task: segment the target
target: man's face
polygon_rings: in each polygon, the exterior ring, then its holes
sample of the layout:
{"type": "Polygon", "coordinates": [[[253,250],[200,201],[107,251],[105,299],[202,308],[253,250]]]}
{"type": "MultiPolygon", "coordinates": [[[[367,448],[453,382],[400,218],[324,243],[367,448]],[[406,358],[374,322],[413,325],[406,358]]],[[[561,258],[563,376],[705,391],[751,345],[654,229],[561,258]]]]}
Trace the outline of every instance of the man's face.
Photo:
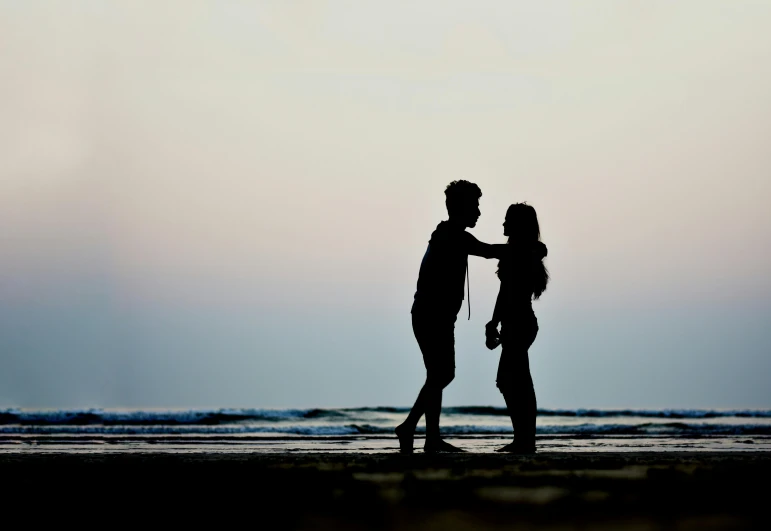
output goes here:
{"type": "Polygon", "coordinates": [[[479,199],[474,200],[469,202],[463,214],[463,219],[466,227],[470,228],[474,228],[481,214],[479,207],[479,199]]]}

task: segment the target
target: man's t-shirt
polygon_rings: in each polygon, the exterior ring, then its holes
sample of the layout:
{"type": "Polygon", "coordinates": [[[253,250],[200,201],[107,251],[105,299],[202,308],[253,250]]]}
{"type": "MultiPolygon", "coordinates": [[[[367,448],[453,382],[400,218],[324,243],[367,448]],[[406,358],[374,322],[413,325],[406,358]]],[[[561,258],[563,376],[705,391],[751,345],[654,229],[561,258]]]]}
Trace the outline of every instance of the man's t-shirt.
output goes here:
{"type": "Polygon", "coordinates": [[[463,303],[464,297],[464,287],[468,254],[490,258],[494,257],[494,247],[479,241],[464,229],[444,221],[439,223],[432,235],[422,261],[412,310],[413,314],[428,315],[442,319],[455,319],[463,303]]]}

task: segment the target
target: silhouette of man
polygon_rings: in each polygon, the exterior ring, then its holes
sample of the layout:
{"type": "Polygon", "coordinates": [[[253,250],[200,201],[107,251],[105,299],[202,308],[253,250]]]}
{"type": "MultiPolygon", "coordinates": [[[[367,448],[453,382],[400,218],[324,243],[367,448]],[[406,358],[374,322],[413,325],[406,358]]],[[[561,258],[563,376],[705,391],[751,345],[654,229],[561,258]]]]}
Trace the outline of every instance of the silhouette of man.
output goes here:
{"type": "Polygon", "coordinates": [[[432,235],[422,261],[411,313],[414,334],[422,353],[426,370],[426,380],[406,420],[395,429],[402,453],[412,453],[415,428],[422,415],[426,415],[426,435],[424,451],[428,453],[464,451],[440,439],[439,426],[443,390],[455,377],[454,327],[457,315],[463,303],[469,255],[491,258],[500,258],[507,252],[505,244],[492,245],[481,242],[464,229],[474,227],[480,215],[479,202],[482,192],[476,184],[463,180],[451,182],[445,190],[446,203],[449,219],[439,223],[432,235]]]}

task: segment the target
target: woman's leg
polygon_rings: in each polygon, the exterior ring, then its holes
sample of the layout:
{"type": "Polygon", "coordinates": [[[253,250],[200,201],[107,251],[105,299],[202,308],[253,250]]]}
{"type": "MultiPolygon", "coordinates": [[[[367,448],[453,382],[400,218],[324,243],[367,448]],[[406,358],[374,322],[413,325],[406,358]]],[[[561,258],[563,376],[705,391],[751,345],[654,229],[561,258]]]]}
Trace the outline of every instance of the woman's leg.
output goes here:
{"type": "Polygon", "coordinates": [[[516,405],[514,417],[515,430],[514,443],[516,447],[525,451],[535,451],[535,437],[537,409],[535,392],[529,366],[528,352],[524,351],[521,356],[518,365],[515,378],[515,395],[516,405]]]}
{"type": "Polygon", "coordinates": [[[530,371],[528,349],[534,340],[538,329],[535,324],[526,336],[510,337],[508,341],[504,340],[499,367],[497,384],[504,398],[514,431],[514,442],[496,451],[529,453],[535,451],[535,430],[537,411],[537,406],[532,377],[530,371]]]}

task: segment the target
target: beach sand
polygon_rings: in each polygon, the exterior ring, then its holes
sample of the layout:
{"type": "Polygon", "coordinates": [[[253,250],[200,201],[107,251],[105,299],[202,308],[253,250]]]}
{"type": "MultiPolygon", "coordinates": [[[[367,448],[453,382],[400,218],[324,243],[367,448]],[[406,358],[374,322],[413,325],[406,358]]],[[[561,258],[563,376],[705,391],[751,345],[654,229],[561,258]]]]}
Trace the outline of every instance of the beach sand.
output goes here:
{"type": "Polygon", "coordinates": [[[531,456],[470,453],[437,455],[287,453],[265,454],[44,454],[23,452],[0,455],[1,494],[4,505],[37,522],[49,517],[101,521],[104,525],[164,523],[175,526],[210,523],[223,525],[237,522],[261,529],[630,529],[766,529],[771,477],[771,452],[601,453],[541,453],[531,456]]]}

